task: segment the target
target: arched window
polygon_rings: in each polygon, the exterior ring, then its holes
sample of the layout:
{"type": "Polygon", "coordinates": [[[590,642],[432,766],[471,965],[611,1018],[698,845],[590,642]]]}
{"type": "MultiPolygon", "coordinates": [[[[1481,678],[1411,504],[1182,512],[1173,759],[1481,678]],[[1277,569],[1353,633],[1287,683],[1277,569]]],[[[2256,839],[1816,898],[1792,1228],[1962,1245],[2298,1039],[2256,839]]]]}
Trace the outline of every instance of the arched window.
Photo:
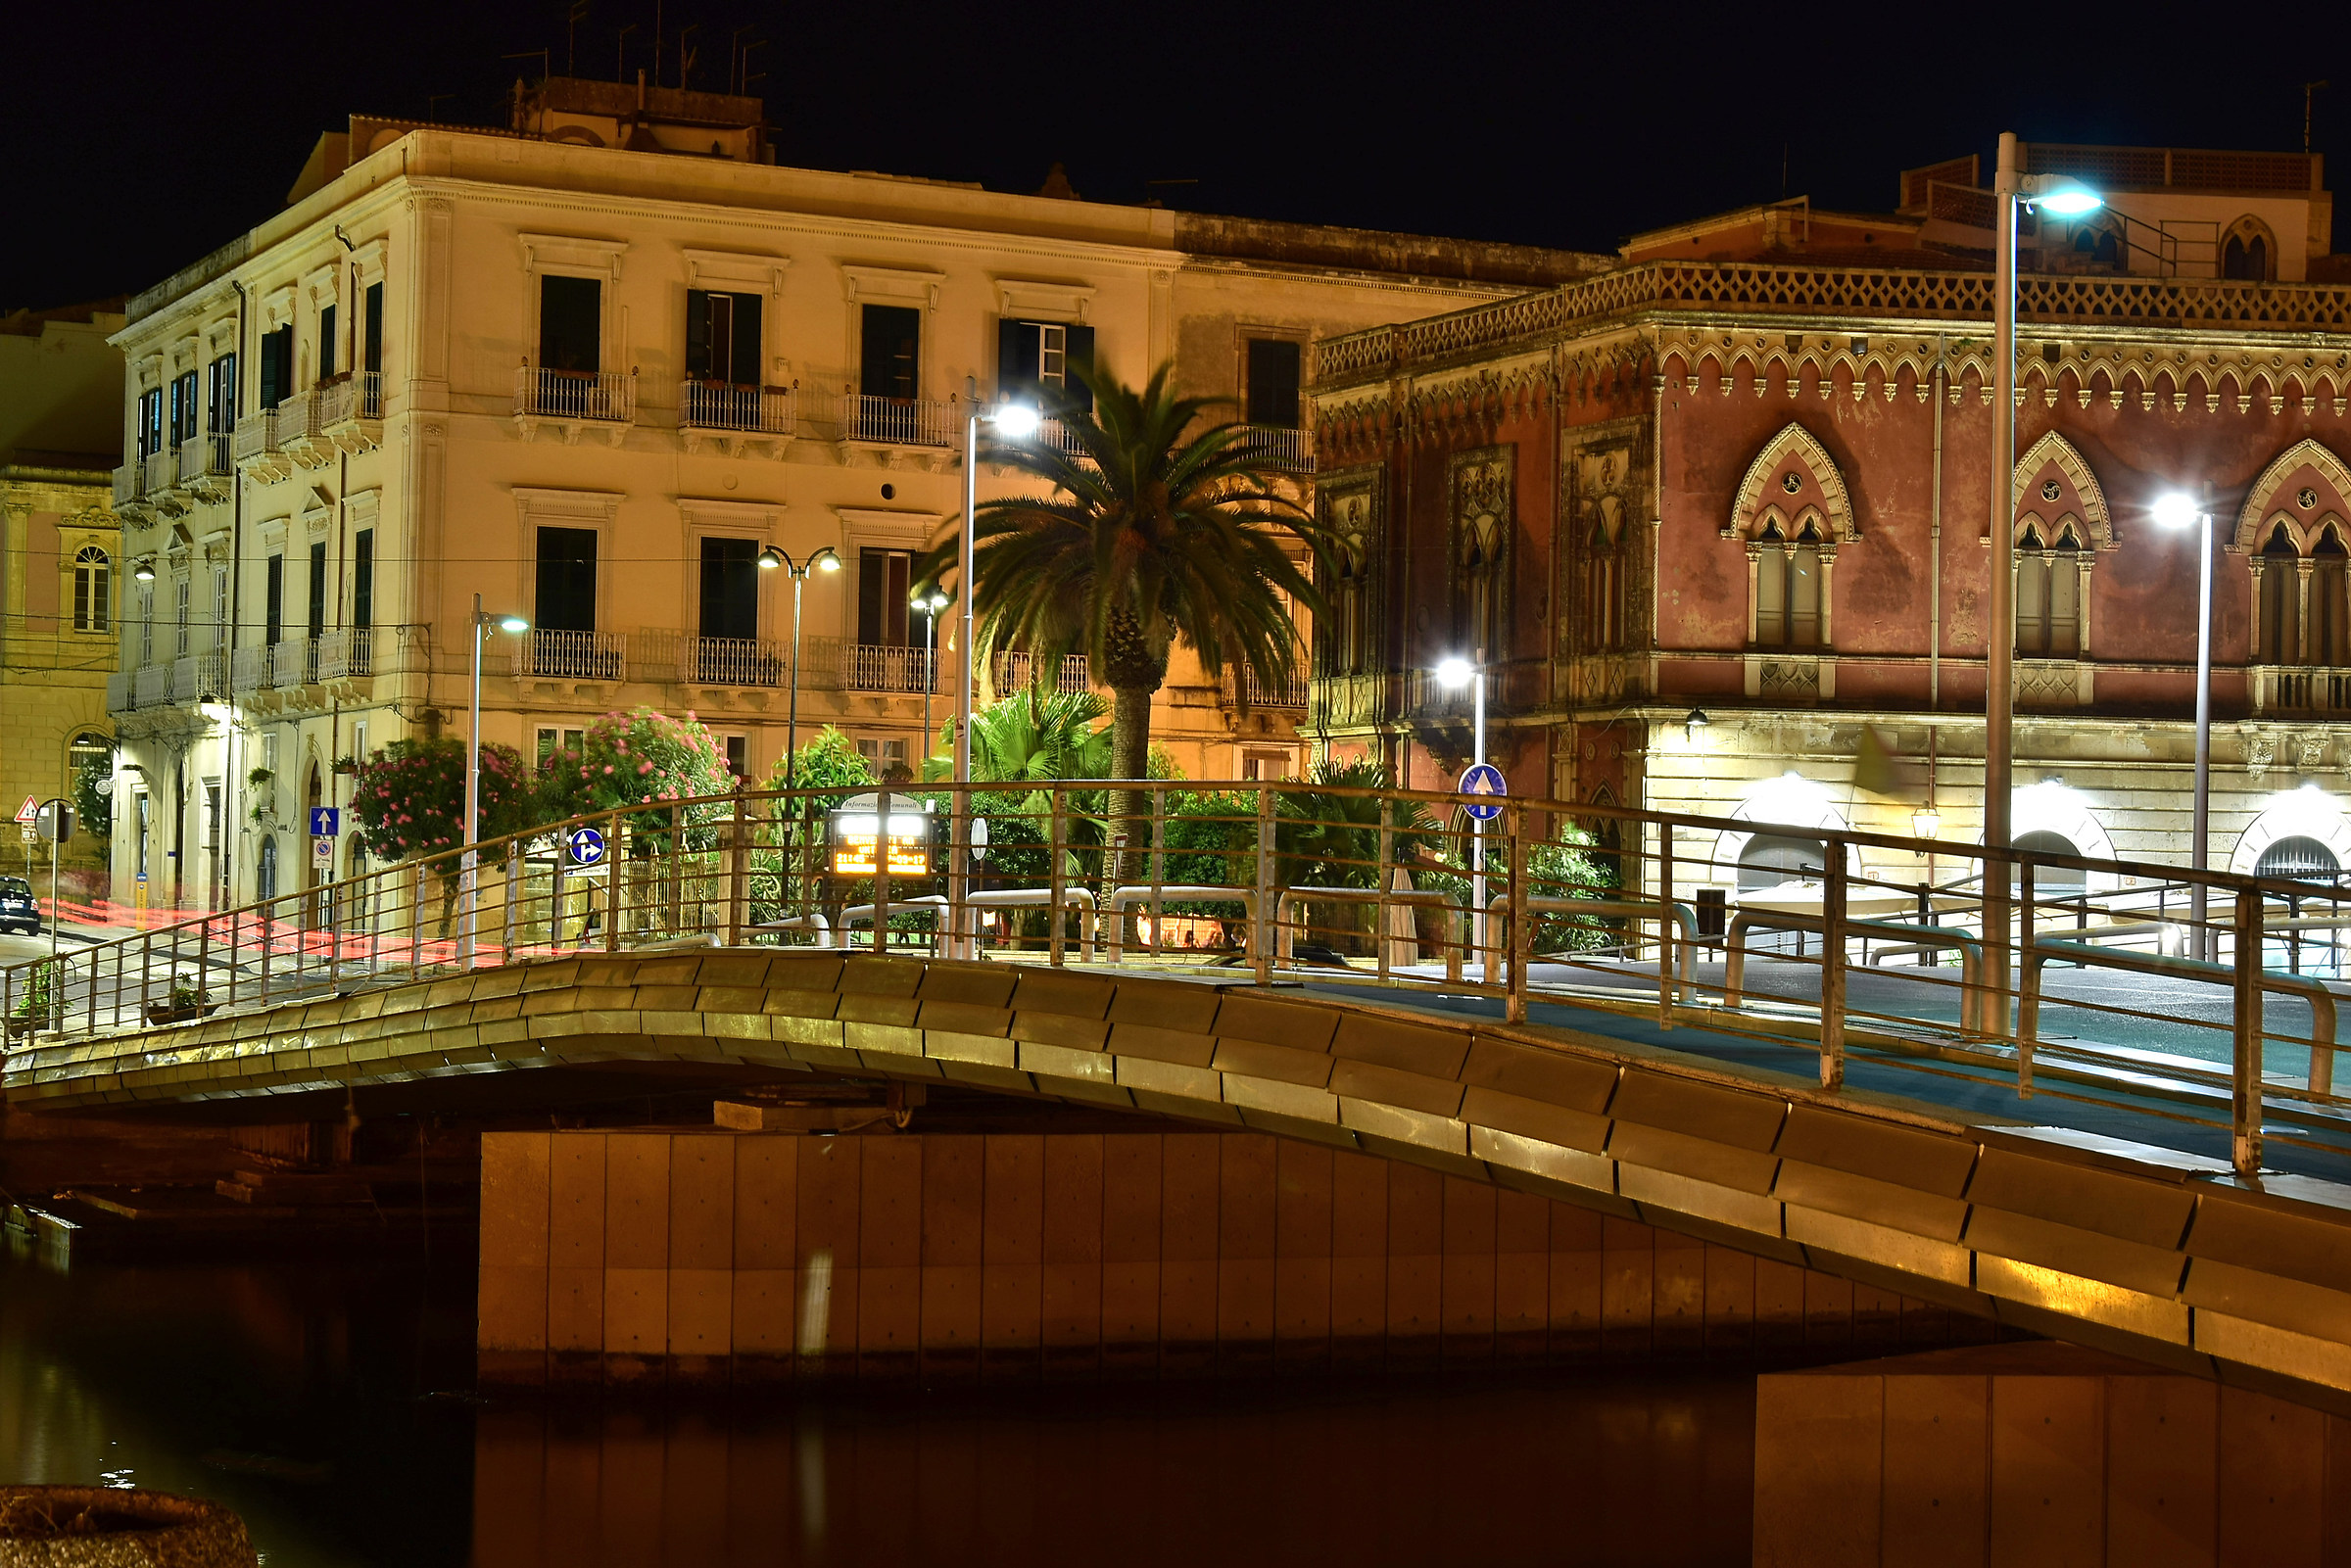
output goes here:
{"type": "Polygon", "coordinates": [[[2274,841],[2260,856],[2254,871],[2257,878],[2328,882],[2338,880],[2340,867],[2337,857],[2323,843],[2305,835],[2293,835],[2274,841]]]}
{"type": "MultiPolygon", "coordinates": [[[[2035,866],[2034,875],[2036,899],[2080,897],[2087,890],[2087,873],[2080,868],[2035,866]]],[[[2016,849],[2038,853],[2080,857],[2083,852],[2070,838],[2053,831],[2041,830],[2021,834],[2012,841],[2016,849]]]]}
{"type": "Polygon", "coordinates": [[[2299,620],[2300,555],[2286,528],[2281,524],[2274,529],[2261,549],[2258,563],[2259,602],[2256,662],[2272,665],[2300,662],[2299,620]]]}
{"type": "Polygon", "coordinates": [[[99,546],[89,545],[78,551],[73,562],[73,629],[80,632],[105,632],[111,630],[111,561],[107,552],[99,546]]]}
{"type": "Polygon", "coordinates": [[[2241,218],[2231,228],[2223,243],[2221,259],[2223,277],[2231,280],[2267,281],[2271,278],[2274,250],[2266,230],[2255,218],[2241,218]]]}
{"type": "Polygon", "coordinates": [[[1618,537],[1613,525],[1619,506],[1612,496],[1595,507],[1593,525],[1586,538],[1583,562],[1584,588],[1582,614],[1585,646],[1594,651],[1617,647],[1621,634],[1618,610],[1618,537]]]}
{"type": "Polygon", "coordinates": [[[2311,664],[2325,666],[2351,665],[2351,558],[2337,531],[2329,525],[2312,550],[2303,656],[2311,664]]]}
{"type": "Polygon", "coordinates": [[[1776,514],[1770,516],[1754,545],[1756,642],[1764,646],[1814,647],[1820,645],[1821,565],[1822,534],[1816,517],[1809,512],[1786,530],[1776,514]]]}
{"type": "Polygon", "coordinates": [[[2054,538],[2044,543],[2039,527],[2029,523],[2016,546],[2016,650],[2021,654],[2048,658],[2071,658],[2079,655],[2082,543],[2070,521],[2059,524],[2054,538]]]}
{"type": "Polygon", "coordinates": [[[1503,520],[1493,512],[1483,512],[1463,520],[1461,566],[1466,612],[1463,645],[1481,650],[1492,658],[1507,651],[1507,613],[1503,601],[1506,542],[1503,520]]]}
{"type": "Polygon", "coordinates": [[[1824,874],[1826,850],[1822,839],[1759,833],[1751,837],[1739,856],[1739,887],[1742,892],[1775,887],[1785,883],[1819,879],[1824,874]]]}

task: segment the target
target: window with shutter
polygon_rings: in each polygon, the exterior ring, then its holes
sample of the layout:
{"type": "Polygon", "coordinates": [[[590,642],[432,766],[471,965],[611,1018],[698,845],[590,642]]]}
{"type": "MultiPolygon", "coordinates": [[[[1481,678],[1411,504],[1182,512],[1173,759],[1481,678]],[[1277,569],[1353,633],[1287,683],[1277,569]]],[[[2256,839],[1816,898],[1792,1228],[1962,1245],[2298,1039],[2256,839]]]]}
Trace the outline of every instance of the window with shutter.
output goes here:
{"type": "Polygon", "coordinates": [[[330,381],[336,377],[339,361],[339,310],[337,306],[330,304],[320,309],[318,321],[319,345],[317,358],[318,370],[316,379],[320,382],[330,381]]]}
{"type": "Polygon", "coordinates": [[[546,369],[589,373],[600,370],[600,280],[549,274],[541,278],[540,365],[546,369]]]}
{"type": "Polygon", "coordinates": [[[367,286],[363,295],[362,340],[360,369],[367,372],[381,372],[383,363],[384,284],[380,280],[367,286]]]}
{"type": "Polygon", "coordinates": [[[536,594],[534,629],[540,631],[593,632],[596,628],[599,536],[595,529],[542,527],[537,530],[536,594]]]}
{"type": "Polygon", "coordinates": [[[311,544],[309,555],[308,603],[308,632],[312,639],[321,636],[325,630],[328,583],[327,545],[323,540],[311,544]]]}
{"type": "Polygon", "coordinates": [[[1297,428],[1300,422],[1301,345],[1289,339],[1250,339],[1247,348],[1247,423],[1278,428],[1297,428]]]}
{"type": "Polygon", "coordinates": [[[1048,412],[1092,409],[1092,396],[1073,367],[1090,367],[1094,352],[1094,329],[1087,325],[1003,317],[998,322],[998,398],[1034,403],[1048,412]]]}
{"type": "Polygon", "coordinates": [[[233,430],[238,410],[237,355],[230,353],[212,359],[209,369],[210,383],[208,389],[207,425],[212,434],[224,437],[233,430]]]}
{"type": "Polygon", "coordinates": [[[903,307],[868,305],[861,307],[859,388],[863,396],[909,401],[919,397],[920,310],[903,307]]]}
{"type": "Polygon", "coordinates": [[[903,647],[909,645],[909,599],[911,576],[911,552],[867,547],[859,552],[858,642],[862,645],[903,647]]]}
{"type": "Polygon", "coordinates": [[[264,611],[264,644],[272,646],[282,640],[284,596],[284,558],[282,554],[272,554],[266,558],[264,611]]]}
{"type": "Polygon", "coordinates": [[[688,379],[716,384],[748,387],[760,385],[762,297],[757,295],[689,290],[686,331],[686,362],[688,379]]]}
{"type": "Polygon", "coordinates": [[[261,344],[259,407],[265,410],[274,408],[293,393],[293,328],[289,325],[262,335],[261,344]]]}
{"type": "Polygon", "coordinates": [[[753,640],[758,636],[758,573],[755,542],[747,539],[703,539],[700,548],[700,635],[705,639],[753,640]]]}
{"type": "Polygon", "coordinates": [[[373,528],[356,530],[353,541],[354,590],[352,622],[355,627],[364,629],[372,626],[373,571],[373,528]]]}
{"type": "Polygon", "coordinates": [[[165,432],[165,391],[160,387],[141,392],[138,403],[136,437],[139,456],[143,458],[162,451],[165,432]]]}

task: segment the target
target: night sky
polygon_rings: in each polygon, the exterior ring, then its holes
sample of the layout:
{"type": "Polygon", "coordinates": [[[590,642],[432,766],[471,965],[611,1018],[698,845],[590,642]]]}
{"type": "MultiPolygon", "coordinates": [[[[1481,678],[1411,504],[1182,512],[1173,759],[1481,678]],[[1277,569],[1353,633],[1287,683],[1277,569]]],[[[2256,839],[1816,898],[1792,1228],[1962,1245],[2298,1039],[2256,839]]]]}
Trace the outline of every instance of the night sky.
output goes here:
{"type": "MultiPolygon", "coordinates": [[[[992,189],[1032,191],[1058,159],[1082,196],[1254,215],[1604,250],[1633,231],[1754,201],[1807,193],[1824,206],[1890,209],[1900,167],[1990,149],[2002,127],[2031,139],[2299,149],[2306,78],[2332,77],[2338,88],[2318,95],[2314,149],[2351,153],[2351,13],[2341,6],[1872,5],[1423,4],[874,4],[851,0],[662,0],[662,81],[675,84],[681,28],[698,24],[694,86],[724,88],[735,29],[767,41],[752,57],[783,162],[982,181],[992,189]]],[[[575,74],[608,76],[653,65],[655,0],[590,0],[567,47],[568,0],[278,0],[273,5],[93,5],[22,0],[0,33],[0,309],[50,306],[145,288],[276,211],[315,138],[356,112],[503,123],[506,85],[576,47],[575,74]]]]}

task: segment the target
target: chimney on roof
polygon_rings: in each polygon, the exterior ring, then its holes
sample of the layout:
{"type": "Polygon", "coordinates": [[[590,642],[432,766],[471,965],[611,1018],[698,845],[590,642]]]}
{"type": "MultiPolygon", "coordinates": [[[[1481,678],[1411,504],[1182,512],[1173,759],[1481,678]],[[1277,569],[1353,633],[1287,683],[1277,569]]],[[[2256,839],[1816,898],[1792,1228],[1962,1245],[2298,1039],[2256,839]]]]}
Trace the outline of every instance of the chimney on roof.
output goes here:
{"type": "Polygon", "coordinates": [[[1034,193],[1037,197],[1069,201],[1077,201],[1081,199],[1068,179],[1064,164],[1057,161],[1052,164],[1043,185],[1034,193]]]}

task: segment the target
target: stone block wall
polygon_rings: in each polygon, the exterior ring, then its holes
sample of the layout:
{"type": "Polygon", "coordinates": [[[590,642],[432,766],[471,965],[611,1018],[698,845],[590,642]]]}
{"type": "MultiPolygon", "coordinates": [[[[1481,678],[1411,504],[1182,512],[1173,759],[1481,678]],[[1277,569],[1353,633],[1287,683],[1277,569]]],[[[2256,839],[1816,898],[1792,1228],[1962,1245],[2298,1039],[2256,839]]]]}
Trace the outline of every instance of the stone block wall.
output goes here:
{"type": "Polygon", "coordinates": [[[711,1129],[485,1134],[478,1354],[486,1381],[884,1377],[1074,1378],[1458,1367],[1701,1356],[1834,1355],[1991,1338],[1989,1320],[1542,1197],[1363,1154],[1256,1133],[795,1135],[711,1129]]]}

